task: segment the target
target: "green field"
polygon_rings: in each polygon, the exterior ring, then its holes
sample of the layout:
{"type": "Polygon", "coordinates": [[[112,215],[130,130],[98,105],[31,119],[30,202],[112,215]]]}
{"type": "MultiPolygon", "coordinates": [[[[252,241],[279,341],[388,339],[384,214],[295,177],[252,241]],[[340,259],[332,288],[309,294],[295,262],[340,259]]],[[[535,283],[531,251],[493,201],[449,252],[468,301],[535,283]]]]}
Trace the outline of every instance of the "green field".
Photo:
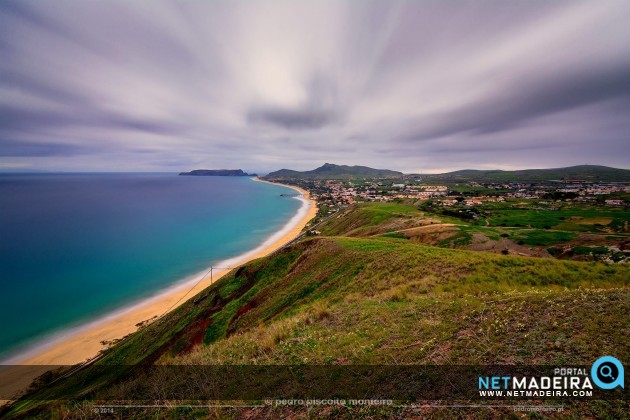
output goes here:
{"type": "MultiPolygon", "coordinates": [[[[489,203],[483,206],[481,213],[490,212],[486,219],[458,218],[443,213],[441,208],[423,204],[419,208],[407,201],[387,203],[360,203],[345,210],[342,215],[333,219],[321,228],[324,235],[339,235],[355,237],[383,236],[399,239],[409,239],[445,248],[479,249],[480,245],[489,241],[498,242],[505,238],[520,246],[528,247],[529,251],[519,247],[518,252],[535,252],[551,246],[560,246],[569,247],[579,245],[574,243],[583,233],[598,234],[589,241],[598,239],[601,245],[618,246],[628,237],[628,232],[611,234],[615,230],[624,231],[630,212],[620,209],[613,210],[607,209],[599,210],[588,208],[573,207],[560,210],[542,210],[511,207],[515,202],[499,203],[489,203]],[[450,232],[442,235],[420,235],[407,232],[411,227],[448,224],[450,232]]],[[[623,254],[612,251],[595,253],[580,252],[579,247],[575,252],[555,252],[551,255],[567,258],[590,256],[597,260],[606,255],[617,261],[624,259],[623,254]]],[[[495,252],[499,252],[501,247],[510,247],[504,241],[492,248],[495,252]]],[[[520,207],[524,204],[517,202],[520,207]]]]}
{"type": "Polygon", "coordinates": [[[630,222],[630,212],[625,210],[577,209],[547,210],[519,209],[492,209],[492,215],[487,218],[491,226],[522,227],[583,232],[602,232],[608,229],[616,232],[624,229],[624,223],[630,222]]]}
{"type": "Polygon", "coordinates": [[[516,241],[520,244],[540,246],[546,246],[552,244],[567,242],[575,238],[578,234],[571,232],[540,230],[535,229],[527,230],[524,229],[513,232],[510,236],[512,240],[516,241]]]}

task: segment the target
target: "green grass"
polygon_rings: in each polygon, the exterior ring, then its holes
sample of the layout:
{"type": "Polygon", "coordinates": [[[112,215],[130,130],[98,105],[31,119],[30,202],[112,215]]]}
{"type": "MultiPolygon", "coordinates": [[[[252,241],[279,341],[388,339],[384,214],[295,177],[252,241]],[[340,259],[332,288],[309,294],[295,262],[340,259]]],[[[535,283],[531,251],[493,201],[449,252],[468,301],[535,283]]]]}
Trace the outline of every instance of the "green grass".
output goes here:
{"type": "Polygon", "coordinates": [[[404,294],[382,293],[367,299],[347,298],[343,303],[329,307],[325,313],[311,310],[285,320],[270,330],[259,328],[216,343],[195,353],[168,362],[195,363],[212,361],[227,364],[250,363],[273,364],[387,364],[393,359],[402,364],[528,364],[582,364],[593,359],[599,352],[620,354],[614,343],[624,342],[624,321],[617,316],[630,308],[627,289],[577,291],[534,291],[504,295],[498,304],[495,297],[486,296],[457,299],[427,297],[409,292],[404,294]],[[605,305],[615,305],[619,310],[607,310],[605,305]]]}
{"type": "MultiPolygon", "coordinates": [[[[336,237],[309,239],[274,257],[259,260],[206,291],[202,300],[193,305],[189,302],[165,320],[173,323],[196,306],[203,314],[195,321],[211,319],[211,323],[206,332],[206,345],[183,352],[172,352],[174,341],[167,342],[157,353],[162,364],[387,364],[393,361],[397,364],[589,364],[599,355],[613,353],[624,360],[630,356],[625,341],[626,314],[630,308],[628,267],[543,259],[533,259],[435,248],[389,238],[358,238],[336,237]],[[225,301],[216,299],[225,294],[225,301]]],[[[96,398],[123,398],[130,390],[142,388],[143,378],[130,375],[118,387],[107,386],[110,378],[92,395],[96,398]]],[[[146,346],[146,335],[129,339],[128,346],[146,346]]],[[[150,326],[146,329],[170,335],[171,331],[150,326]]],[[[122,349],[114,347],[109,360],[122,349]]]]}
{"type": "Polygon", "coordinates": [[[451,248],[451,247],[455,248],[462,247],[468,245],[472,242],[472,236],[469,230],[463,229],[459,227],[461,229],[452,236],[441,241],[436,245],[443,248],[451,248]]]}
{"type": "Polygon", "coordinates": [[[432,181],[445,182],[465,182],[473,180],[479,181],[490,182],[519,181],[517,182],[538,181],[559,180],[564,178],[573,179],[583,179],[593,181],[630,181],[630,171],[626,170],[594,165],[580,165],[566,168],[542,169],[532,169],[511,171],[491,170],[466,170],[458,171],[442,174],[424,175],[422,180],[428,182],[432,181]]]}
{"type": "Polygon", "coordinates": [[[333,219],[320,228],[322,234],[330,236],[346,235],[353,236],[365,236],[385,232],[387,228],[380,229],[380,226],[385,225],[388,221],[397,220],[408,220],[422,216],[422,212],[412,205],[392,202],[393,203],[360,203],[346,210],[343,215],[333,219]]]}
{"type": "Polygon", "coordinates": [[[566,242],[573,240],[577,235],[576,233],[559,231],[539,230],[518,230],[511,233],[510,238],[515,241],[526,245],[541,246],[566,242]]]}
{"type": "Polygon", "coordinates": [[[491,216],[488,219],[492,226],[525,227],[543,229],[552,229],[570,231],[595,232],[602,231],[610,225],[617,229],[622,226],[624,221],[630,221],[630,212],[622,210],[574,209],[560,210],[506,209],[494,209],[491,216]]]}

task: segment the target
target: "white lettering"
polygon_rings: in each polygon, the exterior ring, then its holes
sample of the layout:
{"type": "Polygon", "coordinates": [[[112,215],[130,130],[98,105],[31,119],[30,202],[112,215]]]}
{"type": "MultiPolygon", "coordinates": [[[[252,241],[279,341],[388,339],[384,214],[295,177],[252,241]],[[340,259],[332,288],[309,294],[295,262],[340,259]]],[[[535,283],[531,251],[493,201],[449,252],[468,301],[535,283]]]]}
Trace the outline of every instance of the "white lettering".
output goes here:
{"type": "Polygon", "coordinates": [[[513,381],[512,386],[513,389],[525,389],[526,387],[526,379],[524,376],[519,382],[519,379],[515,377],[513,377],[513,381]]]}

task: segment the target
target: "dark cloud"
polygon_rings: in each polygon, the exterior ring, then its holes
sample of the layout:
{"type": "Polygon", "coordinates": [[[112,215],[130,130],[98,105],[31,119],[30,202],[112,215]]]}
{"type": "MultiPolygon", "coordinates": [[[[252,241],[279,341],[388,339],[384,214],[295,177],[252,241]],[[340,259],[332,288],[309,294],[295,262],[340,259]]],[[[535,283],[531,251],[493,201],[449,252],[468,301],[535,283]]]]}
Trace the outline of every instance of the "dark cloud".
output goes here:
{"type": "Polygon", "coordinates": [[[0,137],[0,157],[44,157],[73,156],[95,152],[87,147],[74,145],[65,144],[61,142],[41,141],[31,142],[33,141],[19,141],[8,139],[4,139],[0,137]]]}
{"type": "Polygon", "coordinates": [[[60,109],[32,109],[16,108],[8,106],[0,106],[0,132],[27,131],[34,132],[50,129],[85,127],[99,129],[114,129],[136,131],[155,134],[172,135],[180,134],[185,132],[185,127],[174,122],[135,118],[120,114],[86,110],[82,113],[75,113],[71,111],[60,109]]]}
{"type": "Polygon", "coordinates": [[[561,166],[588,162],[627,167],[630,99],[630,4],[625,0],[533,2],[485,0],[463,3],[428,1],[305,1],[275,0],[192,2],[156,1],[150,5],[114,0],[107,2],[4,0],[0,10],[0,166],[68,170],[122,169],[171,170],[178,166],[239,166],[259,173],[289,166],[307,170],[330,160],[410,171],[452,169],[467,167],[524,167],[561,166]]]}
{"type": "Polygon", "coordinates": [[[337,116],[333,112],[325,110],[305,108],[299,109],[286,109],[269,107],[271,108],[255,108],[249,111],[247,115],[248,121],[255,124],[269,124],[291,130],[314,129],[319,129],[337,120],[337,116]]]}
{"type": "Polygon", "coordinates": [[[0,72],[0,86],[8,87],[40,97],[44,98],[61,105],[66,105],[79,107],[92,106],[91,100],[80,92],[58,86],[50,83],[43,77],[21,73],[14,69],[4,70],[0,72]]]}
{"type": "Polygon", "coordinates": [[[331,81],[324,78],[320,75],[312,78],[311,82],[305,86],[306,95],[307,97],[303,104],[296,107],[260,106],[254,107],[247,112],[247,121],[253,124],[267,124],[291,130],[319,129],[331,124],[338,122],[341,118],[342,114],[338,108],[337,97],[337,92],[336,88],[331,81]]]}
{"type": "Polygon", "coordinates": [[[18,108],[3,105],[0,109],[0,131],[9,132],[17,131],[36,130],[42,127],[55,127],[67,125],[73,123],[73,119],[54,111],[41,111],[18,108]]]}
{"type": "Polygon", "coordinates": [[[419,128],[417,133],[406,137],[411,140],[423,140],[469,132],[485,134],[512,129],[532,119],[622,97],[624,105],[617,111],[624,113],[630,103],[630,59],[628,61],[612,68],[604,68],[590,72],[572,73],[549,76],[541,80],[516,80],[508,85],[498,85],[496,94],[484,100],[443,113],[429,116],[430,123],[419,128]]]}

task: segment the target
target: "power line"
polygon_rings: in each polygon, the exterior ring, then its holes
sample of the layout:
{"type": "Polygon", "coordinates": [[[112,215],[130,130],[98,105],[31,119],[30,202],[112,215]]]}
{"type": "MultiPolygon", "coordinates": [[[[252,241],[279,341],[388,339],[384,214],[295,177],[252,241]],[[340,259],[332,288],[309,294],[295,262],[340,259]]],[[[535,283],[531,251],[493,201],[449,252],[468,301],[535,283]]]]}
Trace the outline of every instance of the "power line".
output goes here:
{"type": "MultiPolygon", "coordinates": [[[[213,279],[212,275],[214,269],[233,269],[238,267],[218,267],[210,266],[210,269],[177,301],[166,311],[156,319],[156,321],[160,319],[169,312],[183,299],[203,281],[207,276],[209,272],[211,275],[211,284],[213,283],[213,279]]],[[[78,371],[94,363],[103,357],[105,353],[101,351],[98,355],[74,367],[69,371],[65,373],[61,376],[52,381],[50,384],[52,384],[60,380],[68,377],[72,375],[78,371]]],[[[115,343],[119,344],[124,341],[130,337],[130,335],[122,338],[115,343]]]]}
{"type": "Polygon", "coordinates": [[[166,310],[163,314],[158,317],[160,319],[169,312],[180,302],[193,290],[208,276],[210,272],[211,282],[212,285],[214,281],[213,278],[213,269],[233,269],[236,267],[216,267],[210,266],[209,270],[205,272],[205,273],[190,289],[166,310]]]}

